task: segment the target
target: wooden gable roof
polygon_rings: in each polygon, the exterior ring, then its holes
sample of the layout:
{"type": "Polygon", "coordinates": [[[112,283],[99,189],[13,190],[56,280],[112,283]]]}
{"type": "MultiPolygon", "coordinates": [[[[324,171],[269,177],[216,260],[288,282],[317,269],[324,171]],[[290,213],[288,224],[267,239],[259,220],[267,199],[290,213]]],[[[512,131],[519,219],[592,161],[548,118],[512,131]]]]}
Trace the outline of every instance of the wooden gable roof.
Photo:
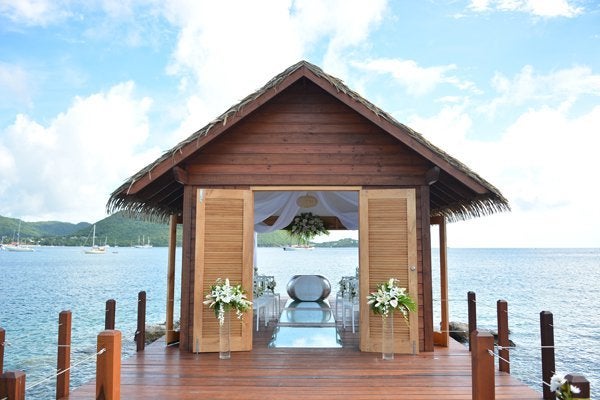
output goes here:
{"type": "Polygon", "coordinates": [[[180,167],[208,144],[295,83],[302,79],[307,79],[374,124],[435,166],[432,170],[430,204],[432,215],[443,215],[450,220],[461,220],[502,211],[509,210],[509,204],[500,191],[462,163],[428,141],[420,134],[400,122],[350,89],[340,80],[328,74],[309,62],[301,61],[276,76],[260,89],[248,96],[211,122],[172,148],[155,161],[132,176],[111,194],[106,209],[110,213],[122,210],[130,214],[141,214],[147,217],[162,219],[171,214],[181,213],[183,205],[183,184],[186,180],[186,170],[180,167]]]}

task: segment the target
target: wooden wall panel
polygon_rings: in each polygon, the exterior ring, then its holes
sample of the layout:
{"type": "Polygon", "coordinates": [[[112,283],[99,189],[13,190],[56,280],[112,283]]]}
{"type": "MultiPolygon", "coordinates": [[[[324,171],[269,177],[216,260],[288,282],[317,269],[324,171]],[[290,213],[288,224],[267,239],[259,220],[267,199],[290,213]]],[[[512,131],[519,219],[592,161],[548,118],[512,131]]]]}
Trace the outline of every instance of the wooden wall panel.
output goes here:
{"type": "MultiPolygon", "coordinates": [[[[204,296],[218,278],[229,279],[232,284],[241,284],[248,294],[252,292],[253,226],[253,211],[252,193],[248,190],[208,189],[199,189],[196,205],[197,214],[195,251],[194,318],[194,340],[193,347],[195,352],[213,352],[219,350],[219,326],[214,311],[203,304],[204,296]]],[[[233,351],[248,350],[252,349],[252,317],[250,312],[243,320],[239,320],[233,315],[231,322],[231,345],[233,351]]]]}
{"type": "Polygon", "coordinates": [[[190,182],[195,185],[317,185],[404,186],[411,187],[423,185],[425,172],[430,168],[429,163],[391,136],[312,83],[300,81],[234,126],[226,133],[205,146],[194,160],[188,163],[187,170],[190,182]]]}
{"type": "MultiPolygon", "coordinates": [[[[360,292],[366,294],[374,291],[379,283],[385,282],[392,277],[398,279],[401,286],[407,288],[411,296],[419,303],[418,294],[415,192],[411,189],[363,190],[360,195],[360,292]]],[[[361,297],[360,347],[362,351],[381,351],[382,324],[381,317],[373,314],[366,303],[365,295],[361,297]]],[[[399,315],[394,320],[395,351],[399,353],[408,353],[419,352],[419,317],[417,312],[411,313],[409,325],[399,315]]]]}

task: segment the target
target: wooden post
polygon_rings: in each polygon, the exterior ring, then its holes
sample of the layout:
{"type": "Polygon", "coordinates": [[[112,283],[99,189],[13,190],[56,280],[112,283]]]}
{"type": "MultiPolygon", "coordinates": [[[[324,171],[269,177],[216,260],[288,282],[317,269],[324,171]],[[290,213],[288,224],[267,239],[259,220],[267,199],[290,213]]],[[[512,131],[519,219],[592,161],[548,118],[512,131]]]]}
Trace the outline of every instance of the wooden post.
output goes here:
{"type": "Polygon", "coordinates": [[[146,303],[146,291],[140,291],[138,295],[138,306],[137,325],[137,329],[135,335],[136,347],[136,351],[143,351],[145,347],[145,325],[146,303]]]}
{"type": "Polygon", "coordinates": [[[448,288],[447,246],[446,229],[445,217],[441,216],[432,216],[430,219],[430,225],[439,225],[439,256],[440,290],[440,312],[441,316],[440,323],[440,328],[439,332],[434,329],[434,344],[439,346],[448,347],[449,345],[449,323],[448,288]]]}
{"type": "Polygon", "coordinates": [[[69,393],[70,375],[70,362],[71,330],[71,311],[62,311],[59,315],[58,342],[57,367],[56,399],[60,399],[68,397],[69,393]]]}
{"type": "Polygon", "coordinates": [[[97,342],[97,350],[99,353],[104,349],[106,350],[97,356],[96,379],[96,399],[115,400],[120,400],[120,385],[121,363],[121,332],[117,330],[105,330],[98,335],[97,342]]]}
{"type": "Polygon", "coordinates": [[[495,382],[494,359],[492,352],[494,344],[494,338],[492,334],[488,332],[479,332],[476,330],[470,334],[470,343],[473,343],[471,353],[472,375],[472,400],[495,400],[495,382]]]}
{"type": "Polygon", "coordinates": [[[573,398],[589,399],[591,398],[590,391],[590,383],[583,375],[573,374],[569,374],[564,377],[570,384],[577,387],[581,392],[577,394],[573,394],[573,398]]]}
{"type": "Polygon", "coordinates": [[[555,392],[550,391],[549,385],[552,377],[556,371],[555,364],[554,334],[553,331],[553,314],[548,311],[542,311],[540,315],[541,351],[542,367],[542,375],[543,399],[550,400],[556,399],[555,392]]]}
{"type": "Polygon", "coordinates": [[[510,351],[506,348],[510,346],[508,320],[508,310],[507,301],[503,300],[497,300],[497,323],[498,327],[499,365],[499,371],[503,372],[510,373],[510,351]]]}
{"type": "Polygon", "coordinates": [[[447,243],[446,224],[445,217],[441,216],[439,226],[439,241],[440,273],[441,319],[442,342],[444,347],[449,347],[449,303],[448,299],[449,295],[448,286],[448,274],[447,251],[447,243]]]}
{"type": "Polygon", "coordinates": [[[116,303],[115,299],[110,299],[106,301],[105,322],[105,330],[114,330],[115,328],[116,303]]]}
{"type": "Polygon", "coordinates": [[[177,215],[170,215],[170,228],[168,262],[167,281],[166,316],[166,344],[170,344],[177,341],[176,335],[174,331],[174,303],[175,281],[176,244],[177,234],[177,215]]]}
{"type": "MultiPolygon", "coordinates": [[[[468,334],[470,339],[472,334],[477,328],[476,305],[476,296],[474,292],[470,291],[468,293],[468,326],[469,324],[468,330],[469,330],[468,334]]],[[[472,350],[471,340],[469,340],[469,351],[473,351],[472,350]]]]}
{"type": "Polygon", "coordinates": [[[5,347],[5,330],[2,328],[0,328],[0,374],[4,373],[3,372],[4,353],[5,347]]]}
{"type": "Polygon", "coordinates": [[[7,371],[0,375],[0,399],[17,400],[25,400],[25,386],[26,376],[25,372],[21,371],[7,371]]]}

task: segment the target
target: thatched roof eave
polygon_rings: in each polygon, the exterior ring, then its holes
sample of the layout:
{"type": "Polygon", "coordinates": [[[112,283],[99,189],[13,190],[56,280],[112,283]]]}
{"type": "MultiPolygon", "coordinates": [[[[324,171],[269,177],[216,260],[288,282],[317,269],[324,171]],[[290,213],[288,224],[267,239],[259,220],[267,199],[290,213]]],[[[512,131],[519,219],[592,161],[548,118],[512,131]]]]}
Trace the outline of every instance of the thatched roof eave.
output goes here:
{"type": "Polygon", "coordinates": [[[306,61],[300,61],[273,78],[262,87],[239,102],[202,128],[180,142],[152,163],[130,177],[111,194],[106,206],[109,213],[124,211],[131,215],[141,215],[147,218],[165,220],[173,213],[181,213],[182,204],[168,205],[147,199],[138,192],[129,193],[134,185],[150,186],[171,168],[184,161],[184,156],[200,148],[200,142],[217,129],[228,124],[228,121],[235,120],[238,114],[267,94],[280,91],[282,83],[291,84],[287,81],[291,75],[301,71],[301,76],[317,81],[322,87],[326,81],[336,92],[346,97],[345,103],[372,114],[374,122],[384,121],[388,129],[397,130],[393,135],[400,139],[406,134],[410,139],[411,147],[454,178],[458,177],[474,191],[474,196],[457,200],[438,209],[432,210],[432,214],[443,215],[450,221],[463,220],[510,210],[509,204],[500,191],[464,164],[430,142],[417,132],[400,122],[349,88],[339,79],[327,74],[318,67],[306,61]]]}

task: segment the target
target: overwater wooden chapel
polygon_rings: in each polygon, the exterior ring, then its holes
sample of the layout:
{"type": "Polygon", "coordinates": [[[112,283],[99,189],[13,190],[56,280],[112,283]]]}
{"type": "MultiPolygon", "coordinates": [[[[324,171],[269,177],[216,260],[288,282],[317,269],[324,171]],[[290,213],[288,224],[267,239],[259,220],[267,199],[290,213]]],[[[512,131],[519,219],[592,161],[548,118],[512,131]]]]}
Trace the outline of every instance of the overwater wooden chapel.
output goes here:
{"type": "MultiPolygon", "coordinates": [[[[325,73],[315,65],[302,60],[289,68],[130,178],[112,194],[108,204],[108,212],[123,211],[171,220],[172,227],[178,223],[183,225],[181,279],[180,350],[202,352],[218,352],[218,326],[213,311],[203,304],[204,295],[218,276],[242,283],[248,293],[252,294],[255,233],[285,227],[290,224],[289,216],[303,211],[299,197],[309,194],[322,205],[320,216],[329,229],[359,229],[360,351],[381,351],[381,320],[369,311],[365,296],[379,284],[395,276],[419,304],[408,325],[400,318],[396,319],[395,352],[410,353],[433,351],[435,340],[443,344],[445,335],[433,332],[440,328],[433,322],[432,268],[441,268],[443,294],[446,268],[443,253],[440,266],[432,266],[430,225],[439,223],[442,253],[445,247],[444,228],[446,221],[456,221],[508,210],[508,202],[496,188],[460,162],[350,89],[338,79],[325,73]]],[[[251,317],[232,324],[232,350],[251,350],[253,330],[251,317]]],[[[447,305],[442,302],[442,331],[447,331],[447,305]]]]}

